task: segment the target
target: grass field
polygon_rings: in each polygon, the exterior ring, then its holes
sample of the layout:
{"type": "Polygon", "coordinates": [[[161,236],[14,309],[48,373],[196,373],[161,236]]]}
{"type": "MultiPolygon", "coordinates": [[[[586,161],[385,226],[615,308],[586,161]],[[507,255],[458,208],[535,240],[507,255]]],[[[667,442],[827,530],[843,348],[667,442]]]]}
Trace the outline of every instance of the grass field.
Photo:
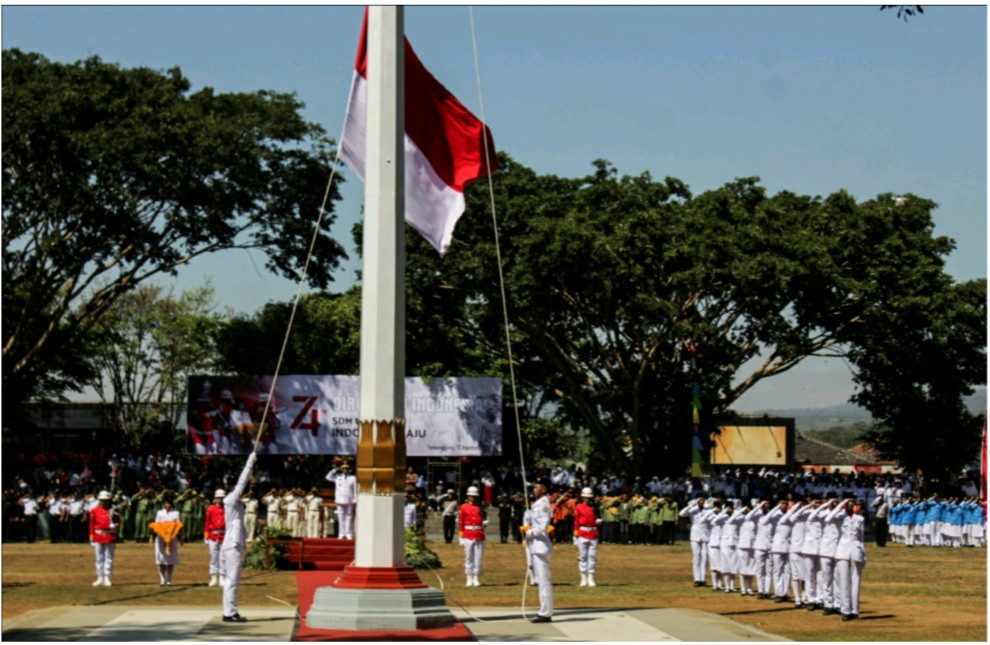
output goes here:
{"type": "MultiPolygon", "coordinates": [[[[781,636],[803,641],[987,641],[987,549],[911,548],[889,544],[884,550],[869,544],[862,587],[861,620],[842,623],[841,618],[735,594],[731,595],[691,586],[689,544],[680,542],[674,546],[603,545],[600,550],[596,588],[579,588],[575,547],[561,544],[552,560],[555,607],[693,608],[715,613],[781,636]]],[[[201,542],[182,546],[172,588],[159,586],[151,545],[130,543],[118,544],[112,588],[94,588],[93,552],[89,545],[3,544],[2,557],[2,613],[4,619],[33,609],[61,605],[197,605],[220,607],[220,588],[208,586],[207,549],[201,542]]],[[[456,544],[430,543],[446,566],[419,574],[426,584],[446,591],[449,605],[520,607],[523,592],[524,560],[522,547],[503,543],[487,542],[481,588],[465,588],[462,567],[463,552],[456,544]]],[[[245,570],[239,599],[242,606],[297,605],[294,575],[291,571],[261,572],[245,570]]],[[[526,589],[526,606],[531,610],[538,606],[535,587],[526,589]]]]}

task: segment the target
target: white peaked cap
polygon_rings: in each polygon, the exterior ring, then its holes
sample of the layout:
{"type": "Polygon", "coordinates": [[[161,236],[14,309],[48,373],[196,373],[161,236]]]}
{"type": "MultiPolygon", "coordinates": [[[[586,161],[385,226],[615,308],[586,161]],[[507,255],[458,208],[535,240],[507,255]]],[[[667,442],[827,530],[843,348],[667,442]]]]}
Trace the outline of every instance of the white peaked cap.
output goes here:
{"type": "Polygon", "coordinates": [[[470,486],[467,490],[467,495],[470,496],[477,496],[479,495],[479,491],[477,487],[475,486],[470,486]]]}
{"type": "Polygon", "coordinates": [[[594,494],[591,488],[587,487],[586,487],[581,490],[581,496],[584,497],[594,497],[594,494]]]}
{"type": "Polygon", "coordinates": [[[225,497],[226,493],[223,489],[216,489],[214,494],[214,498],[223,497],[225,497]]]}
{"type": "Polygon", "coordinates": [[[99,492],[97,499],[100,500],[112,500],[111,496],[109,492],[105,490],[99,492]]]}

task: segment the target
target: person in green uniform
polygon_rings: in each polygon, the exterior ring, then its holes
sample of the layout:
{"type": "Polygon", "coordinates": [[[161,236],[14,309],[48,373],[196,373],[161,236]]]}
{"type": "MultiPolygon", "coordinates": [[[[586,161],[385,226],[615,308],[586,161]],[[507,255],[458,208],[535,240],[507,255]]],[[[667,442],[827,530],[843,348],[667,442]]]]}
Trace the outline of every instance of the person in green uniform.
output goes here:
{"type": "Polygon", "coordinates": [[[149,489],[142,488],[135,496],[136,501],[134,532],[134,536],[135,540],[140,542],[149,540],[149,523],[152,517],[151,512],[155,510],[152,501],[152,493],[149,489]]]}
{"type": "Polygon", "coordinates": [[[180,521],[185,529],[182,533],[182,542],[186,543],[188,535],[198,536],[200,534],[194,533],[190,533],[189,530],[192,526],[194,508],[196,493],[192,489],[187,489],[176,498],[175,502],[180,514],[180,521]]]}
{"type": "Polygon", "coordinates": [[[676,499],[670,497],[666,497],[661,500],[663,502],[661,508],[662,532],[665,544],[674,545],[676,541],[676,529],[678,520],[679,508],[676,499]]]}

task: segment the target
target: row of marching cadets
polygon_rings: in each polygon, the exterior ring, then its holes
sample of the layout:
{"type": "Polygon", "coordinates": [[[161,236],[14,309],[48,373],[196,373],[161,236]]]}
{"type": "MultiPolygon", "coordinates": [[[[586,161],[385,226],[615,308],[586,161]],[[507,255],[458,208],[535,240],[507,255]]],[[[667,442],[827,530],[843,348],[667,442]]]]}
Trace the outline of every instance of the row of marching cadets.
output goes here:
{"type": "Polygon", "coordinates": [[[925,500],[905,501],[891,505],[889,515],[889,530],[892,541],[910,546],[937,546],[958,547],[965,546],[980,547],[985,544],[985,506],[977,498],[969,498],[962,500],[939,500],[936,495],[925,500]]]}
{"type": "Polygon", "coordinates": [[[783,603],[793,600],[796,608],[821,609],[824,615],[842,615],[844,621],[859,618],[859,594],[861,577],[865,564],[863,503],[833,499],[788,502],[785,498],[772,505],[767,501],[753,499],[748,506],[740,500],[707,500],[699,498],[684,509],[679,515],[691,518],[691,539],[694,582],[695,587],[705,586],[706,568],[710,567],[712,589],[729,593],[737,592],[783,603]]]}

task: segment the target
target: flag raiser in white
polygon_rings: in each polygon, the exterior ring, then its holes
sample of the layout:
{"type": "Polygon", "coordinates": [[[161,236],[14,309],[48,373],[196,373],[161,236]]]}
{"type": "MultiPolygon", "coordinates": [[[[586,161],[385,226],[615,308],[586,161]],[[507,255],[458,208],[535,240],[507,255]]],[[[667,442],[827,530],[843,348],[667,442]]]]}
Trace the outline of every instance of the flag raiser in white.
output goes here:
{"type": "MultiPolygon", "coordinates": [[[[425,380],[411,377],[405,379],[406,423],[406,451],[409,456],[496,456],[501,454],[501,412],[502,382],[500,378],[474,377],[425,380]]],[[[278,378],[272,404],[275,420],[262,436],[258,452],[273,454],[355,454],[357,445],[360,380],[357,376],[321,375],[285,375],[278,378]]],[[[192,376],[189,382],[190,401],[189,418],[194,419],[196,406],[209,406],[210,431],[215,435],[215,454],[239,454],[250,451],[253,442],[245,439],[255,435],[271,380],[271,376],[257,376],[246,379],[220,376],[192,376]]]]}
{"type": "MultiPolygon", "coordinates": [[[[442,257],[450,246],[455,224],[465,209],[464,186],[497,168],[496,153],[490,131],[426,70],[405,40],[405,220],[431,243],[442,257]]],[[[339,152],[340,159],[363,181],[365,176],[367,94],[367,14],[366,10],[339,152]]]]}

